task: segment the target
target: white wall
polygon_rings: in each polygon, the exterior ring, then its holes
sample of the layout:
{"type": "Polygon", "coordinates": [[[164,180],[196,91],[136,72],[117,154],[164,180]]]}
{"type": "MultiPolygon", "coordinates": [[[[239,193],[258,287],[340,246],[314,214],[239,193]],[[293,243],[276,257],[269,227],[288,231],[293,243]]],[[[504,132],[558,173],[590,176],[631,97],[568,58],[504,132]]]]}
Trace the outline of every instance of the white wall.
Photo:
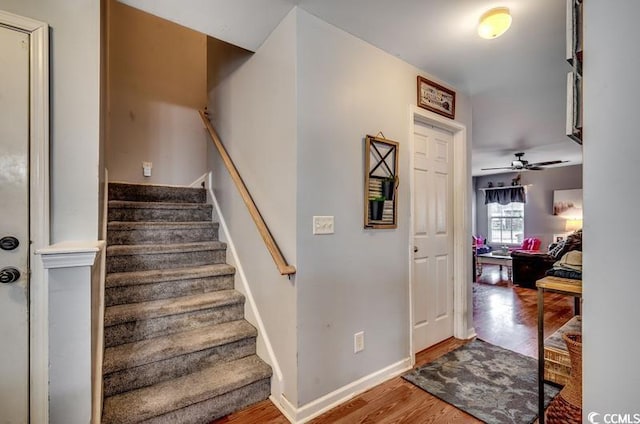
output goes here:
{"type": "MultiPolygon", "coordinates": [[[[422,72],[397,58],[305,12],[298,8],[298,184],[297,217],[298,273],[296,279],[298,290],[298,404],[303,405],[359,379],[409,357],[409,154],[410,105],[416,103],[416,76],[422,72]],[[363,230],[364,136],[380,132],[387,137],[400,143],[400,178],[398,212],[398,228],[394,230],[363,230]],[[335,219],[335,235],[312,236],[312,219],[313,215],[333,215],[335,219]],[[365,351],[353,354],[353,336],[358,331],[365,331],[365,351]]],[[[470,135],[471,112],[468,98],[458,91],[456,119],[468,125],[470,135]]]]}
{"type": "Polygon", "coordinates": [[[206,171],[206,151],[208,142],[198,113],[207,103],[206,35],[200,33],[146,13],[113,0],[108,0],[108,85],[107,154],[106,163],[111,181],[122,181],[134,183],[188,185],[206,171]],[[149,178],[142,175],[142,161],[153,162],[152,174],[149,178]]]}
{"type": "MultiPolygon", "coordinates": [[[[553,200],[553,190],[582,189],[582,164],[564,167],[550,168],[540,171],[530,171],[521,173],[522,177],[521,184],[527,185],[527,202],[524,207],[525,219],[525,237],[538,237],[541,241],[541,249],[544,250],[553,240],[553,234],[563,234],[567,232],[565,228],[566,219],[552,214],[553,200]]],[[[483,192],[477,191],[476,202],[476,234],[488,237],[487,207],[484,203],[485,197],[483,192]]],[[[511,180],[516,177],[519,173],[502,173],[504,174],[487,175],[474,178],[478,188],[486,188],[490,180],[496,187],[498,182],[502,182],[507,186],[511,184],[511,180]]],[[[568,137],[566,143],[573,143],[568,137]]]]}
{"type": "MultiPolygon", "coordinates": [[[[291,12],[258,50],[233,73],[218,72],[212,81],[218,81],[210,93],[210,109],[214,125],[288,262],[296,265],[296,206],[297,190],[296,137],[296,55],[295,12],[291,12]]],[[[297,398],[296,303],[295,287],[297,279],[290,281],[279,273],[225,168],[209,142],[209,164],[214,173],[213,187],[240,258],[246,275],[283,373],[284,385],[283,391],[287,399],[295,404],[297,398]]]]}
{"type": "Polygon", "coordinates": [[[640,202],[637,195],[640,180],[637,105],[640,89],[637,76],[640,65],[640,53],[636,45],[640,35],[637,19],[640,14],[640,2],[626,0],[590,1],[584,2],[584,38],[585,52],[584,75],[584,120],[585,124],[584,149],[584,280],[583,363],[584,417],[590,412],[607,413],[640,413],[640,367],[638,363],[640,340],[637,336],[639,323],[638,304],[640,293],[637,268],[639,231],[637,225],[640,202]]]}
{"type": "Polygon", "coordinates": [[[47,23],[51,26],[50,49],[50,93],[51,219],[51,243],[66,240],[96,240],[98,235],[98,225],[99,185],[98,180],[100,101],[100,1],[82,2],[75,0],[0,0],[0,9],[47,23]]]}

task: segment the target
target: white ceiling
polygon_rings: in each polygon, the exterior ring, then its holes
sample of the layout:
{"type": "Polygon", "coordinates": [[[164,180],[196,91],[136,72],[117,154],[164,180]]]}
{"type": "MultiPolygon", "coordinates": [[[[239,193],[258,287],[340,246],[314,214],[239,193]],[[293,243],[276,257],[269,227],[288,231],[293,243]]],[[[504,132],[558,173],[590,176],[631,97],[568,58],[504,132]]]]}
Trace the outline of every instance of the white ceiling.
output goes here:
{"type": "Polygon", "coordinates": [[[561,0],[507,0],[500,2],[484,0],[183,0],[119,0],[125,3],[248,49],[255,51],[268,35],[295,4],[324,20],[438,77],[470,95],[473,109],[472,140],[473,144],[472,175],[487,174],[479,168],[508,166],[516,151],[526,151],[525,158],[532,162],[561,159],[570,161],[567,166],[582,162],[581,147],[564,135],[566,95],[566,75],[570,68],[564,59],[565,2],[561,0]],[[513,19],[511,29],[501,37],[493,40],[484,40],[477,36],[476,29],[479,16],[491,7],[509,6],[513,19]]]}

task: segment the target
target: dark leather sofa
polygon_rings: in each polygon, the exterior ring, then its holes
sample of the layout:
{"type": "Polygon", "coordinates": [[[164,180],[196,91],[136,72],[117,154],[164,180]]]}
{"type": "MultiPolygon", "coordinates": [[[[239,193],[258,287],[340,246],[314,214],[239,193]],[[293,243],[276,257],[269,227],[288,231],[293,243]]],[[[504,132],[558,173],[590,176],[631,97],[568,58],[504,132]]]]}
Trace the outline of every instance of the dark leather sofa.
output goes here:
{"type": "Polygon", "coordinates": [[[535,288],[536,281],[544,277],[547,270],[549,270],[558,259],[546,253],[521,251],[514,251],[511,253],[512,259],[512,276],[514,284],[518,284],[522,287],[535,288]]]}
{"type": "Polygon", "coordinates": [[[573,250],[582,250],[582,231],[578,230],[567,237],[566,242],[557,252],[553,251],[554,244],[551,245],[549,251],[555,253],[553,256],[547,253],[524,251],[514,251],[511,253],[512,259],[513,282],[520,285],[521,287],[536,288],[535,282],[544,277],[547,270],[551,269],[554,263],[560,259],[566,252],[573,250]]]}

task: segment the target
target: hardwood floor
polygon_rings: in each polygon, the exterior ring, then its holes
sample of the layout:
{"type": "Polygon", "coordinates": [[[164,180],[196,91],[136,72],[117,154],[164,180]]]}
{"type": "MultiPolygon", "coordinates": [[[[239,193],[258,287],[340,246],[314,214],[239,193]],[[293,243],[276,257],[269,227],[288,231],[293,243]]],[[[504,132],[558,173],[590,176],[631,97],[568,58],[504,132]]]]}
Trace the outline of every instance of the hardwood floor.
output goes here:
{"type": "MultiPolygon", "coordinates": [[[[498,266],[486,265],[483,274],[473,286],[474,325],[478,337],[486,341],[529,356],[537,357],[537,291],[518,287],[505,280],[506,270],[500,273],[498,266]]],[[[398,377],[396,377],[368,391],[312,420],[312,424],[339,423],[426,423],[480,423],[482,422],[398,377]]],[[[255,423],[284,424],[289,422],[269,400],[218,420],[213,424],[251,424],[255,423]]],[[[573,302],[571,297],[550,293],[545,295],[545,335],[551,334],[573,316],[573,302]]],[[[467,342],[452,338],[416,354],[416,366],[421,366],[463,345],[467,342]]]]}

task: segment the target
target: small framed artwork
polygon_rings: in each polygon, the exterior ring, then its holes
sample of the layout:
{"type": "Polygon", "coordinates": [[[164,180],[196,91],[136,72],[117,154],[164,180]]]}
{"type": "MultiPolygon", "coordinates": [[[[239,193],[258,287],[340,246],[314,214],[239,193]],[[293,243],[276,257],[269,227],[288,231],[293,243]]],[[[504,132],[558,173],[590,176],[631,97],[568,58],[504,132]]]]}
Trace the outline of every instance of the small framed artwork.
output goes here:
{"type": "Polygon", "coordinates": [[[557,243],[560,242],[565,239],[566,235],[564,234],[554,234],[553,237],[553,242],[557,243]]]}
{"type": "Polygon", "coordinates": [[[367,135],[365,139],[365,170],[364,193],[364,229],[397,229],[397,215],[398,195],[397,191],[399,182],[398,171],[398,153],[399,143],[382,137],[367,135]]]}
{"type": "Polygon", "coordinates": [[[566,121],[566,135],[578,143],[582,145],[583,126],[582,117],[582,78],[576,71],[570,71],[567,76],[567,98],[566,121]]]}
{"type": "Polygon", "coordinates": [[[582,28],[582,19],[583,13],[582,0],[566,0],[566,60],[580,72],[582,72],[583,45],[582,28]]]}
{"type": "Polygon", "coordinates": [[[442,115],[451,119],[455,119],[455,100],[456,94],[454,91],[433,82],[421,76],[417,76],[417,102],[418,106],[442,115]]]}
{"type": "Polygon", "coordinates": [[[578,217],[582,218],[583,214],[583,205],[582,201],[583,197],[583,189],[571,189],[569,190],[554,190],[553,195],[553,215],[559,216],[570,219],[577,219],[578,217]]]}

